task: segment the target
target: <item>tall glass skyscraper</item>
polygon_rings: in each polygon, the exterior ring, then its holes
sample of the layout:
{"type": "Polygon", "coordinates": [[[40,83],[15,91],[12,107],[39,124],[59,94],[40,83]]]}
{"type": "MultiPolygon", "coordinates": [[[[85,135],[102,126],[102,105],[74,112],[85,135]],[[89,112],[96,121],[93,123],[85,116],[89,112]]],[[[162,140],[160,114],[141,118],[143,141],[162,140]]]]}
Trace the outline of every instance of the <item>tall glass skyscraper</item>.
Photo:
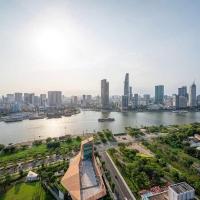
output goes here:
{"type": "Polygon", "coordinates": [[[124,86],[124,95],[122,97],[122,109],[124,110],[128,109],[129,101],[130,90],[129,83],[129,73],[126,73],[125,77],[124,86]]]}
{"type": "Polygon", "coordinates": [[[101,103],[102,109],[109,109],[109,83],[106,79],[102,79],[104,80],[101,80],[101,103]]]}
{"type": "Polygon", "coordinates": [[[129,73],[126,73],[125,77],[124,86],[124,96],[128,96],[129,98],[129,90],[130,92],[129,83],[129,73]]]}
{"type": "Polygon", "coordinates": [[[155,86],[155,104],[163,104],[164,102],[164,85],[159,85],[155,86]]]}

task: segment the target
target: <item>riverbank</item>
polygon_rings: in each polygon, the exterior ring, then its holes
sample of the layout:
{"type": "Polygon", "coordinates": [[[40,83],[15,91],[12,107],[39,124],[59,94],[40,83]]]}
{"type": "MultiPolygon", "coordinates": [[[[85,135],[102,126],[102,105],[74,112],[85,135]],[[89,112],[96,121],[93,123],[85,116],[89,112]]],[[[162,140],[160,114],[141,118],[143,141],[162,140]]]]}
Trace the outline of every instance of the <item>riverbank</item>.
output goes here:
{"type": "Polygon", "coordinates": [[[20,122],[12,123],[6,123],[0,122],[0,143],[7,145],[7,144],[12,143],[19,143],[28,141],[32,141],[40,139],[45,139],[49,137],[59,137],[65,135],[75,135],[75,136],[104,130],[105,129],[110,129],[114,133],[120,133],[125,131],[123,127],[134,127],[147,126],[158,125],[183,124],[187,124],[196,122],[200,122],[200,112],[177,113],[167,112],[127,112],[123,113],[119,112],[113,112],[105,113],[93,111],[82,111],[80,114],[69,117],[65,117],[54,119],[25,120],[20,122]],[[114,118],[116,121],[110,122],[99,123],[97,119],[105,117],[114,118]]]}

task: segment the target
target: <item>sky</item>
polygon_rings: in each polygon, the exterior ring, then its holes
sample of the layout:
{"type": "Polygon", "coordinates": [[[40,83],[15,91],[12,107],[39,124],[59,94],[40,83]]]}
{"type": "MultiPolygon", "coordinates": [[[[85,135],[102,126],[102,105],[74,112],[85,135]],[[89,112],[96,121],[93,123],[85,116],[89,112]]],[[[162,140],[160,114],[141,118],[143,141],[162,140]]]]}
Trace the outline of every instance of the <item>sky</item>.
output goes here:
{"type": "Polygon", "coordinates": [[[177,88],[184,85],[190,86],[194,80],[197,85],[198,94],[200,91],[200,12],[200,0],[194,0],[81,0],[47,0],[0,0],[0,94],[18,92],[34,92],[38,94],[52,90],[61,90],[66,96],[86,94],[100,94],[100,80],[106,78],[110,83],[110,95],[123,95],[123,84],[126,71],[130,73],[130,84],[133,88],[133,93],[146,94],[144,93],[154,94],[154,86],[158,84],[165,84],[165,94],[177,93],[177,88]]]}

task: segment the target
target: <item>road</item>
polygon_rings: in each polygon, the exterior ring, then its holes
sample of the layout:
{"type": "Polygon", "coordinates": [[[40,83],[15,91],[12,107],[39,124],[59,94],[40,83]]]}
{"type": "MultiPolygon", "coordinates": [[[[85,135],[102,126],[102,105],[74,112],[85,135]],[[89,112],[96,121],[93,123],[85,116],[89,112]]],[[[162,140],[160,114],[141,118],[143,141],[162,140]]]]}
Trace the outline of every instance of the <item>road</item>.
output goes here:
{"type": "Polygon", "coordinates": [[[118,199],[121,200],[136,200],[133,195],[131,191],[128,189],[126,184],[123,178],[118,172],[118,171],[109,158],[105,151],[103,151],[99,154],[101,154],[101,158],[105,163],[106,169],[110,172],[111,178],[115,185],[115,193],[118,199]]]}

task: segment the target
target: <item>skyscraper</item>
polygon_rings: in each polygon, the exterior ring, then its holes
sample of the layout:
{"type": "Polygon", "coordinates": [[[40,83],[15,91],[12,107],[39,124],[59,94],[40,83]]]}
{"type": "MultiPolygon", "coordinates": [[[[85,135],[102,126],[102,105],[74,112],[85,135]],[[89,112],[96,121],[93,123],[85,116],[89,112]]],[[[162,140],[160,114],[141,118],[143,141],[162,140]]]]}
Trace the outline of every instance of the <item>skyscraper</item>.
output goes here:
{"type": "Polygon", "coordinates": [[[129,98],[129,89],[130,91],[129,84],[129,73],[126,73],[125,77],[124,86],[124,96],[128,96],[129,98]]]}
{"type": "Polygon", "coordinates": [[[182,88],[178,88],[178,95],[181,96],[188,98],[187,87],[185,86],[180,87],[182,88]]]}
{"type": "Polygon", "coordinates": [[[182,109],[180,108],[186,108],[188,104],[188,98],[187,87],[185,86],[181,86],[183,87],[178,88],[178,108],[182,109]]]}
{"type": "Polygon", "coordinates": [[[159,85],[155,86],[155,104],[163,104],[164,100],[164,85],[159,85]]]}
{"type": "Polygon", "coordinates": [[[102,109],[109,109],[109,83],[106,79],[102,79],[104,80],[101,80],[101,103],[102,109]]]}
{"type": "Polygon", "coordinates": [[[190,88],[189,93],[189,106],[192,107],[196,107],[197,100],[196,93],[196,85],[197,84],[193,83],[190,88]]]}
{"type": "Polygon", "coordinates": [[[132,101],[133,97],[132,87],[129,87],[130,92],[129,97],[130,101],[132,101]]]}
{"type": "Polygon", "coordinates": [[[125,74],[124,89],[124,95],[122,97],[122,109],[124,110],[128,109],[129,101],[130,88],[129,85],[129,73],[127,73],[125,74]]]}
{"type": "Polygon", "coordinates": [[[61,107],[62,103],[62,92],[60,91],[48,91],[48,105],[51,107],[61,107]]]}

